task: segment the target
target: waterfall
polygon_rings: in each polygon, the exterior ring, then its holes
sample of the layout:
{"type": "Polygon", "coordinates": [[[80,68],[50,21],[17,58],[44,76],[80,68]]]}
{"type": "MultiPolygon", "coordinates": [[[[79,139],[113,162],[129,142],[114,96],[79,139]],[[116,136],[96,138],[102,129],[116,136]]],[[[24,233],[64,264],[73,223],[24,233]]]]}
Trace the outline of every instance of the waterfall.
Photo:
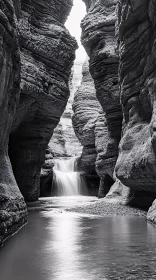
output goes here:
{"type": "Polygon", "coordinates": [[[79,173],[75,170],[76,168],[76,158],[72,157],[73,158],[58,158],[54,160],[53,175],[53,187],[55,190],[57,196],[74,196],[82,194],[82,191],[84,194],[84,185],[79,173]]]}

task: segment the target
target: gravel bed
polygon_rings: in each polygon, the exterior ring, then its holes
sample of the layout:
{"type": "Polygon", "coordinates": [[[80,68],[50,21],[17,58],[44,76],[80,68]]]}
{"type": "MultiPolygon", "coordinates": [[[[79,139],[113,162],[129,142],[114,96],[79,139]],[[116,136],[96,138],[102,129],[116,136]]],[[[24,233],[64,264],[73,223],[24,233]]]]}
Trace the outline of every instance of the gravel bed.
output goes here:
{"type": "Polygon", "coordinates": [[[78,206],[66,209],[66,211],[73,212],[78,212],[82,213],[98,215],[103,216],[121,215],[146,217],[147,213],[146,211],[128,206],[112,203],[107,203],[103,201],[99,201],[88,205],[78,207],[80,206],[78,206]]]}

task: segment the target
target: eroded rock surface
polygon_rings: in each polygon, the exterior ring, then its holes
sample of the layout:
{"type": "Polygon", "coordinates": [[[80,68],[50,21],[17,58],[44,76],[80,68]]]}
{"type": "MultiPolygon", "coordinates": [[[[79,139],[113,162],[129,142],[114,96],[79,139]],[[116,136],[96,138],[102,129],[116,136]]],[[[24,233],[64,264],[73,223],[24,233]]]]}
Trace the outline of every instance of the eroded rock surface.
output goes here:
{"type": "Polygon", "coordinates": [[[23,197],[19,190],[13,174],[11,165],[10,160],[8,156],[8,147],[9,135],[11,130],[13,119],[15,114],[19,99],[20,95],[20,56],[18,40],[17,25],[17,19],[14,8],[18,9],[20,4],[17,0],[15,8],[12,2],[7,0],[0,2],[0,111],[1,115],[0,120],[0,246],[6,238],[13,233],[27,221],[27,212],[23,197]]]}
{"type": "Polygon", "coordinates": [[[49,144],[49,146],[53,152],[54,157],[68,157],[77,156],[81,154],[82,147],[76,136],[73,128],[72,121],[73,112],[72,107],[74,96],[75,93],[81,84],[82,76],[82,64],[84,64],[80,61],[75,61],[74,66],[73,66],[69,84],[70,94],[66,108],[62,116],[58,125],[54,131],[53,135],[49,144]]]}
{"type": "MultiPolygon", "coordinates": [[[[118,6],[118,21],[119,43],[120,64],[119,71],[121,87],[121,99],[123,110],[123,133],[119,148],[119,155],[115,169],[117,177],[121,180],[122,183],[134,190],[144,192],[144,196],[147,196],[148,201],[151,192],[151,201],[156,194],[155,181],[156,183],[156,167],[155,144],[155,80],[156,70],[155,57],[156,53],[155,48],[155,13],[156,1],[148,1],[144,0],[135,2],[119,1],[118,6]]],[[[150,210],[149,219],[152,220],[154,205],[150,210]]],[[[155,219],[153,215],[153,220],[155,219]]]]}
{"type": "MultiPolygon", "coordinates": [[[[93,80],[89,72],[88,58],[83,65],[83,73],[82,71],[83,76],[81,85],[75,94],[73,105],[73,109],[74,113],[73,118],[73,124],[76,135],[83,147],[82,154],[78,162],[79,169],[83,174],[90,182],[90,186],[92,180],[96,179],[95,163],[97,155],[95,144],[95,131],[94,133],[96,123],[101,107],[96,97],[95,88],[93,80]]],[[[98,189],[98,184],[97,187],[98,189]]]]}
{"type": "Polygon", "coordinates": [[[83,171],[90,173],[94,173],[95,171],[96,150],[95,147],[95,136],[94,132],[96,121],[100,111],[101,107],[96,97],[94,83],[89,72],[88,64],[88,60],[86,60],[83,66],[83,76],[81,85],[75,94],[74,98],[73,107],[74,114],[73,117],[73,124],[76,135],[83,147],[81,158],[81,167],[83,171]]]}
{"type": "Polygon", "coordinates": [[[140,1],[128,3],[127,2],[119,1],[118,11],[119,27],[120,51],[120,70],[121,92],[121,98],[123,109],[124,120],[123,127],[123,136],[120,145],[120,152],[116,167],[116,173],[118,178],[126,185],[135,189],[156,192],[155,182],[156,178],[155,136],[155,79],[156,71],[155,56],[156,52],[155,49],[155,11],[156,1],[140,1]]]}
{"type": "MultiPolygon", "coordinates": [[[[116,8],[117,0],[104,1],[98,0],[94,1],[84,0],[88,11],[88,13],[82,22],[82,42],[90,58],[90,72],[94,80],[96,91],[96,95],[102,107],[104,115],[103,116],[103,120],[99,119],[104,125],[104,129],[102,132],[103,143],[98,154],[96,162],[96,169],[101,179],[99,196],[103,196],[106,190],[104,190],[108,182],[109,188],[113,181],[113,175],[114,169],[118,155],[118,145],[121,137],[122,117],[122,113],[119,94],[118,73],[118,69],[119,61],[117,47],[117,37],[115,33],[115,28],[117,17],[115,12],[116,8]]],[[[97,137],[102,137],[98,135],[97,137]]]]}
{"type": "Polygon", "coordinates": [[[45,158],[45,162],[43,166],[42,166],[40,182],[40,196],[47,196],[51,195],[52,182],[53,178],[53,174],[54,158],[59,157],[72,157],[79,156],[82,151],[82,147],[75,134],[74,129],[72,123],[72,117],[73,113],[72,109],[72,105],[75,91],[77,90],[81,83],[82,75],[82,62],[78,61],[75,61],[70,78],[69,84],[70,94],[66,108],[61,118],[59,123],[55,129],[47,148],[45,158]]]}
{"type": "Polygon", "coordinates": [[[72,6],[72,0],[63,1],[65,0],[58,1],[54,0],[48,1],[27,1],[21,0],[21,6],[22,10],[19,24],[21,55],[22,66],[21,75],[21,93],[20,102],[13,125],[12,133],[10,139],[10,156],[16,180],[23,195],[26,201],[33,201],[39,198],[40,173],[45,157],[45,152],[52,135],[54,129],[57,125],[64,110],[69,96],[69,90],[68,83],[77,45],[75,40],[70,36],[69,32],[65,29],[64,24],[72,6]]]}
{"type": "Polygon", "coordinates": [[[45,151],[54,129],[57,125],[64,110],[69,96],[69,88],[68,84],[77,45],[75,39],[70,36],[69,32],[65,29],[64,24],[72,6],[72,0],[57,0],[43,1],[32,0],[10,1],[0,1],[0,42],[1,46],[0,51],[0,73],[1,77],[0,82],[0,110],[1,114],[0,125],[0,208],[0,243],[14,232],[27,221],[27,211],[23,196],[27,202],[37,200],[39,196],[40,176],[41,167],[45,158],[45,151]],[[8,140],[9,142],[9,158],[8,155],[8,140]]]}

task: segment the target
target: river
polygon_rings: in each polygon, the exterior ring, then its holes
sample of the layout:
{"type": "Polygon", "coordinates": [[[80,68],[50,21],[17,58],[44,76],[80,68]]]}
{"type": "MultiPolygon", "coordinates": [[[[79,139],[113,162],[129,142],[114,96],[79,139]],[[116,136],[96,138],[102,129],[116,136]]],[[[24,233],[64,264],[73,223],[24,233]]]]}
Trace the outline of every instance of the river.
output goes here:
{"type": "Polygon", "coordinates": [[[50,198],[53,202],[53,206],[42,210],[37,210],[29,211],[29,223],[17,234],[6,242],[0,250],[0,279],[3,280],[107,280],[111,279],[116,280],[121,279],[126,280],[141,279],[145,280],[149,279],[152,280],[156,279],[156,228],[146,222],[146,220],[142,217],[114,216],[103,217],[64,211],[66,206],[81,205],[86,203],[91,204],[95,199],[86,197],[84,200],[79,198],[50,198]]]}

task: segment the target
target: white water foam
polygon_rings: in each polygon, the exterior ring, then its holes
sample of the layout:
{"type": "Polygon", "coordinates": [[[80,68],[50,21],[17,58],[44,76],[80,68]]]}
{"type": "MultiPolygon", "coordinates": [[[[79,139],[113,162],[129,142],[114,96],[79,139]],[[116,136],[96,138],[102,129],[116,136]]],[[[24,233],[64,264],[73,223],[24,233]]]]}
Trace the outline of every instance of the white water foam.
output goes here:
{"type": "Polygon", "coordinates": [[[57,193],[58,196],[74,196],[84,194],[85,190],[85,186],[83,181],[79,173],[75,170],[76,168],[76,158],[72,157],[74,158],[59,158],[54,160],[53,177],[53,186],[55,186],[57,193]]]}

